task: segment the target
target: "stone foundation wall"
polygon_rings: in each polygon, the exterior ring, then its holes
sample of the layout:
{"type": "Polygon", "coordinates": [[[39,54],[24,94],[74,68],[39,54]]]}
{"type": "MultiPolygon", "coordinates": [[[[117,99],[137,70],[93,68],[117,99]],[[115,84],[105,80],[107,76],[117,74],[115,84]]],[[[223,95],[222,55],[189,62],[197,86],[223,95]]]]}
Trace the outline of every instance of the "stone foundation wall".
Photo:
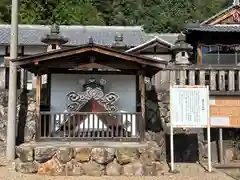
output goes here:
{"type": "Polygon", "coordinates": [[[162,164],[164,156],[162,152],[163,150],[155,141],[147,141],[144,146],[134,147],[125,147],[120,145],[119,147],[81,147],[69,147],[63,146],[58,147],[54,146],[50,147],[44,147],[44,145],[33,147],[24,144],[16,148],[18,158],[15,163],[15,170],[22,173],[36,173],[42,175],[52,175],[79,176],[83,175],[96,176],[108,175],[113,176],[125,175],[130,176],[132,175],[137,176],[158,176],[162,174],[163,168],[162,164]]]}
{"type": "MultiPolygon", "coordinates": [[[[32,141],[35,139],[35,135],[36,109],[36,102],[33,95],[24,93],[18,92],[17,111],[17,122],[16,126],[17,134],[21,136],[23,134],[24,136],[21,141],[28,142],[32,141]]],[[[8,91],[3,91],[5,92],[0,92],[0,141],[6,142],[7,128],[7,123],[8,103],[8,91]]]]}

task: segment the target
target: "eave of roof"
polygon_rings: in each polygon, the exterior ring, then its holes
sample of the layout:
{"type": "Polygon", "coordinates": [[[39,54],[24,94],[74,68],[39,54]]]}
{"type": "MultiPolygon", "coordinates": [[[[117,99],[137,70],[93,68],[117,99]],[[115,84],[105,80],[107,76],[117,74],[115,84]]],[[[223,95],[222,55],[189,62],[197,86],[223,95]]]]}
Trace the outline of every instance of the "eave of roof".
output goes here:
{"type": "Polygon", "coordinates": [[[88,43],[77,47],[65,49],[61,49],[53,51],[41,53],[35,55],[23,57],[17,58],[12,60],[13,62],[26,60],[28,59],[32,59],[36,58],[43,57],[60,53],[68,52],[76,50],[81,48],[85,48],[90,47],[88,48],[95,47],[101,49],[107,50],[113,52],[122,54],[134,57],[142,58],[143,59],[158,62],[160,62],[154,59],[141,56],[139,56],[126,52],[118,51],[111,48],[106,47],[98,44],[92,43],[93,44],[88,43]]]}
{"type": "MultiPolygon", "coordinates": [[[[68,57],[76,56],[75,55],[87,52],[93,52],[100,53],[104,55],[111,56],[119,59],[123,59],[123,64],[125,60],[126,61],[132,62],[141,65],[142,69],[147,74],[145,75],[150,77],[156,73],[161,69],[166,67],[167,63],[168,62],[158,60],[148,57],[136,55],[129,53],[115,50],[111,48],[104,46],[92,43],[90,43],[78,47],[66,49],[62,49],[54,51],[42,53],[35,55],[19,58],[13,59],[12,61],[18,66],[29,69],[30,70],[35,68],[32,67],[36,66],[36,63],[39,64],[44,61],[50,61],[55,60],[59,61],[62,58],[66,60],[67,60],[68,57]]],[[[69,62],[67,61],[61,61],[65,63],[69,62]]]]}
{"type": "Polygon", "coordinates": [[[161,44],[162,44],[168,48],[172,48],[170,47],[175,46],[173,44],[166,41],[161,38],[160,38],[156,36],[154,38],[150,39],[151,40],[145,42],[145,43],[139,45],[128,50],[125,52],[135,52],[142,49],[142,48],[146,47],[151,44],[155,42],[157,42],[161,44]]]}
{"type": "Polygon", "coordinates": [[[240,32],[240,25],[204,25],[194,24],[190,24],[192,25],[188,25],[185,27],[185,31],[187,32],[191,31],[208,32],[223,32],[221,33],[225,32],[227,33],[233,32],[237,33],[240,32]]]}

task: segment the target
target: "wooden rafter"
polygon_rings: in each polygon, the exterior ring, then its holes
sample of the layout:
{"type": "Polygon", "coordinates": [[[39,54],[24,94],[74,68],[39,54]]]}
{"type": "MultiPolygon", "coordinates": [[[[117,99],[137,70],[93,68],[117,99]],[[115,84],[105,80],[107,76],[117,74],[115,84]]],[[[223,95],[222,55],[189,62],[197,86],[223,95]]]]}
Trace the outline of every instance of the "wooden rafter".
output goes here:
{"type": "MultiPolygon", "coordinates": [[[[221,22],[225,21],[227,21],[225,20],[233,17],[235,13],[240,13],[240,10],[238,9],[232,9],[234,10],[230,11],[227,13],[211,21],[210,21],[209,25],[212,25],[221,24],[221,22]]],[[[231,19],[231,24],[235,24],[236,23],[232,20],[231,19]]]]}

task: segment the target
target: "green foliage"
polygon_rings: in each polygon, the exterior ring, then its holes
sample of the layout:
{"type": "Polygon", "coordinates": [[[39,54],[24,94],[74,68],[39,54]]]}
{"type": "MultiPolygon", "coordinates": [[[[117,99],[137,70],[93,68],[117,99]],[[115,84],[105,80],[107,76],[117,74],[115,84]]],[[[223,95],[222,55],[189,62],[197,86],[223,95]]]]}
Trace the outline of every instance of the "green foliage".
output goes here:
{"type": "MultiPolygon", "coordinates": [[[[143,25],[147,32],[179,32],[186,22],[202,21],[210,17],[233,3],[227,0],[103,0],[28,0],[20,0],[20,23],[25,24],[50,24],[55,23],[69,25],[143,25]]],[[[0,23],[10,23],[11,11],[11,0],[0,0],[0,23]]]]}
{"type": "Polygon", "coordinates": [[[10,17],[11,5],[11,1],[9,0],[1,0],[0,3],[0,23],[6,23],[10,22],[11,16],[10,17]]]}
{"type": "Polygon", "coordinates": [[[37,0],[34,2],[31,0],[21,0],[20,11],[20,22],[24,24],[53,24],[53,23],[69,25],[77,24],[86,25],[92,24],[99,25],[105,25],[104,20],[100,16],[100,14],[96,8],[92,4],[91,0],[37,0]]]}

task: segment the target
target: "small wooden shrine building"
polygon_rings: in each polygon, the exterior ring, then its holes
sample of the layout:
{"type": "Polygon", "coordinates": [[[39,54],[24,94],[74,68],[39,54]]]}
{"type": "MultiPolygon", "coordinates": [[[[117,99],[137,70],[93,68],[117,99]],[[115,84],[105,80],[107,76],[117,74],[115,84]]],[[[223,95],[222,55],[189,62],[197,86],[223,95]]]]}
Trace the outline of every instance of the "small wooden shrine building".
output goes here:
{"type": "Polygon", "coordinates": [[[59,140],[63,141],[82,140],[102,140],[139,141],[143,138],[145,129],[145,86],[144,77],[151,77],[161,69],[165,67],[167,63],[155,59],[123,52],[95,44],[93,39],[89,37],[89,43],[76,48],[64,49],[58,49],[53,51],[35,55],[16,59],[14,61],[18,67],[22,68],[36,75],[36,90],[37,112],[38,117],[37,121],[36,138],[37,141],[59,140]],[[44,76],[46,83],[41,83],[44,76]]]}

